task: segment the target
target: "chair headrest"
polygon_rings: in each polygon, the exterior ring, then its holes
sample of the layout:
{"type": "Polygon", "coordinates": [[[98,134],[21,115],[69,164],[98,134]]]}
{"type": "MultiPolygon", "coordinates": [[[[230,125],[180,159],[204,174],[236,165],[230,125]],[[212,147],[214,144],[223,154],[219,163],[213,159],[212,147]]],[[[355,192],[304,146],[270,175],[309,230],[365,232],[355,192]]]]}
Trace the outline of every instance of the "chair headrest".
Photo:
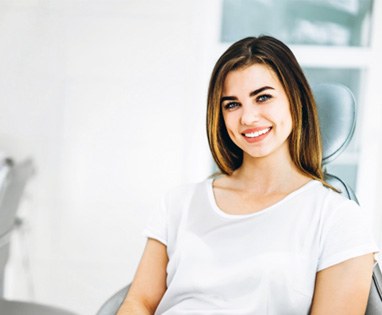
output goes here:
{"type": "Polygon", "coordinates": [[[316,101],[319,117],[323,149],[323,163],[324,165],[335,159],[348,145],[353,135],[356,123],[355,100],[351,91],[343,85],[337,84],[320,84],[312,86],[313,93],[316,101]]]}

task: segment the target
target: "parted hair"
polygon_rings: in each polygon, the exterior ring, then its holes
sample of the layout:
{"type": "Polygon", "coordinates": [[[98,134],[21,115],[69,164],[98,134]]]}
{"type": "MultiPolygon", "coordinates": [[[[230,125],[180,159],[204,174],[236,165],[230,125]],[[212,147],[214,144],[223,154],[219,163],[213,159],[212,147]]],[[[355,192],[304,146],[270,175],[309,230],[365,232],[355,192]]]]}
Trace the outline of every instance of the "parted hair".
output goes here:
{"type": "Polygon", "coordinates": [[[292,51],[281,41],[271,36],[260,36],[258,37],[248,37],[238,41],[230,46],[217,61],[211,75],[208,92],[207,109],[207,130],[209,146],[216,164],[222,173],[231,175],[233,171],[241,166],[243,158],[243,151],[233,143],[229,136],[223,119],[221,101],[225,78],[230,71],[246,68],[254,64],[263,64],[270,68],[276,75],[284,89],[289,102],[292,119],[292,130],[288,140],[291,157],[293,162],[302,173],[329,186],[323,179],[322,160],[322,148],[318,116],[315,101],[310,87],[305,76],[292,51]]]}

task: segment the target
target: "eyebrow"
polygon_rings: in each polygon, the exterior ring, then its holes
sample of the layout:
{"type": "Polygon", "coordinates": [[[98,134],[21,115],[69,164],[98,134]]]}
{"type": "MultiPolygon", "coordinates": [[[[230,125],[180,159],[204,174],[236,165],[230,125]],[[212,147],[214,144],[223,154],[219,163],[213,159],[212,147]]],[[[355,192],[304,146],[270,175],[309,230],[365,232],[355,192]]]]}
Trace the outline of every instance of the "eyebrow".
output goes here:
{"type": "MultiPolygon", "coordinates": [[[[251,97],[255,96],[260,93],[264,91],[269,89],[274,90],[274,88],[269,86],[265,86],[250,92],[249,96],[251,97]]],[[[221,103],[223,103],[225,101],[239,100],[238,99],[236,96],[223,96],[221,99],[221,103]]]]}

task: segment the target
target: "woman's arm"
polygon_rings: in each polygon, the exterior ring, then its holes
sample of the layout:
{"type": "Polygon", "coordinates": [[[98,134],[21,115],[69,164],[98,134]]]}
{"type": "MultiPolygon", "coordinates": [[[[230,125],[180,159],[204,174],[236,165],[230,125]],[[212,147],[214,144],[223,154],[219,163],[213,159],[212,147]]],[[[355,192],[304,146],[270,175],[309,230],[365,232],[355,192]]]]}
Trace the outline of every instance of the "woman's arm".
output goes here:
{"type": "Polygon", "coordinates": [[[310,315],[364,315],[366,310],[369,293],[371,285],[372,272],[374,261],[372,253],[347,260],[346,261],[322,270],[317,273],[314,296],[310,315]]]}
{"type": "Polygon", "coordinates": [[[158,241],[153,239],[148,239],[142,258],[127,296],[116,315],[126,315],[130,314],[139,315],[154,314],[155,311],[162,297],[166,290],[166,269],[168,261],[166,246],[158,241]]]}

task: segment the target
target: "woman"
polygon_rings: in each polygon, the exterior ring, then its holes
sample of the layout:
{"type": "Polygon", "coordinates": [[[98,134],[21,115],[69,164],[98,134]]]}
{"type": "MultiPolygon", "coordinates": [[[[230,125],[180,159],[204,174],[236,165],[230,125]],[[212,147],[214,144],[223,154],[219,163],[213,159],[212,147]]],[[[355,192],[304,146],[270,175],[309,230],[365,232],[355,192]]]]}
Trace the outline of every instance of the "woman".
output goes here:
{"type": "Polygon", "coordinates": [[[370,236],[366,221],[357,205],[338,194],[323,180],[321,143],[317,113],[311,90],[292,52],[282,42],[268,36],[246,38],[232,45],[218,60],[211,77],[208,96],[207,123],[208,139],[213,156],[222,174],[197,184],[182,186],[170,192],[164,199],[160,210],[155,212],[145,232],[149,239],[129,293],[118,314],[294,314],[335,315],[364,314],[370,287],[373,263],[373,253],[378,250],[370,236]]]}

